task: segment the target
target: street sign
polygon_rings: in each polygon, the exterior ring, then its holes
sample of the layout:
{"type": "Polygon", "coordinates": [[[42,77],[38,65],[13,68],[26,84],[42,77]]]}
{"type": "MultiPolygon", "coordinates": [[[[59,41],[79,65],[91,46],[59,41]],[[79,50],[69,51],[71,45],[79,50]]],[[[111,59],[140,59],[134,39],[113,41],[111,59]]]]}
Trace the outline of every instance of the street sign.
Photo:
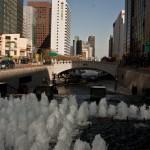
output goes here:
{"type": "Polygon", "coordinates": [[[48,52],[48,56],[54,57],[58,56],[58,53],[54,52],[48,52]]]}

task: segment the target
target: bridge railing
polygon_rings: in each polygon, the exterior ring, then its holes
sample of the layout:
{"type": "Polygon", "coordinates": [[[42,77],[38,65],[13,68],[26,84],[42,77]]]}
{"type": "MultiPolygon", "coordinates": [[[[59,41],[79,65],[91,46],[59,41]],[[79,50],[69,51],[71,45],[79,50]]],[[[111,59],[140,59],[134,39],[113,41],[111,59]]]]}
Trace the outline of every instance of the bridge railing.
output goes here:
{"type": "Polygon", "coordinates": [[[94,61],[65,61],[59,60],[61,61],[53,61],[51,62],[52,66],[54,64],[67,64],[69,63],[72,64],[70,63],[75,64],[106,64],[115,65],[119,65],[115,62],[108,62],[94,61]]]}

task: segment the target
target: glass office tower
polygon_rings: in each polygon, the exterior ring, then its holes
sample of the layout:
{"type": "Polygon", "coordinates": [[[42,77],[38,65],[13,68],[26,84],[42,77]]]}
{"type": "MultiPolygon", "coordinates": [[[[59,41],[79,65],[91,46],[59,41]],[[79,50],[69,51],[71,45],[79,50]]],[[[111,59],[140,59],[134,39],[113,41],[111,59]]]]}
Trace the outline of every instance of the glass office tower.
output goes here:
{"type": "Polygon", "coordinates": [[[7,34],[18,33],[22,34],[22,28],[23,12],[23,0],[0,0],[0,34],[7,34]]]}

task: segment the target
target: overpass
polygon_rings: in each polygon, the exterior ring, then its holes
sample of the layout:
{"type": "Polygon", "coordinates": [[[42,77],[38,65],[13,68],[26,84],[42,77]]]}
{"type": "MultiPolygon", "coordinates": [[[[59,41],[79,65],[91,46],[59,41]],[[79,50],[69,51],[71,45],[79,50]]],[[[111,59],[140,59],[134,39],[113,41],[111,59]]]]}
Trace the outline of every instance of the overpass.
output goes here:
{"type": "Polygon", "coordinates": [[[50,77],[52,78],[52,74],[57,74],[57,75],[65,71],[73,69],[88,69],[102,71],[106,72],[110,74],[114,77],[116,78],[117,74],[118,64],[114,63],[107,63],[96,61],[57,61],[53,62],[50,66],[47,66],[50,77]]]}

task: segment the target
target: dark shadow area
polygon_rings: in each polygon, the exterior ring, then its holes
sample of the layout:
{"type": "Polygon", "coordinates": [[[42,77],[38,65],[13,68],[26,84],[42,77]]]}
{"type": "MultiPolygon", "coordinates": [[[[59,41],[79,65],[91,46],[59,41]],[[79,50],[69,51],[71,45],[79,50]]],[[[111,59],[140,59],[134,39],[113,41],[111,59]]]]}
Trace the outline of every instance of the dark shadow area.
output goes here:
{"type": "Polygon", "coordinates": [[[43,42],[39,48],[37,52],[38,53],[40,54],[45,52],[45,49],[50,49],[50,44],[51,46],[50,41],[50,35],[48,35],[43,42]]]}
{"type": "Polygon", "coordinates": [[[92,122],[92,126],[90,126],[86,129],[81,132],[81,134],[80,138],[82,141],[86,141],[92,144],[93,138],[94,140],[95,135],[100,134],[104,139],[108,145],[108,150],[149,150],[150,148],[149,137],[150,139],[150,121],[139,121],[133,120],[123,121],[115,120],[104,118],[91,118],[90,121],[92,122]]]}
{"type": "Polygon", "coordinates": [[[6,97],[7,93],[7,83],[5,82],[0,82],[0,91],[1,97],[6,97]]]}
{"type": "Polygon", "coordinates": [[[111,80],[115,81],[115,77],[114,77],[110,74],[106,72],[101,70],[82,67],[83,68],[76,68],[67,70],[62,72],[57,75],[58,79],[60,79],[64,80],[64,83],[83,83],[94,82],[102,80],[111,80]],[[96,72],[92,74],[92,73],[88,75],[88,71],[92,71],[96,72]],[[96,73],[97,71],[97,75],[96,73]]]}

